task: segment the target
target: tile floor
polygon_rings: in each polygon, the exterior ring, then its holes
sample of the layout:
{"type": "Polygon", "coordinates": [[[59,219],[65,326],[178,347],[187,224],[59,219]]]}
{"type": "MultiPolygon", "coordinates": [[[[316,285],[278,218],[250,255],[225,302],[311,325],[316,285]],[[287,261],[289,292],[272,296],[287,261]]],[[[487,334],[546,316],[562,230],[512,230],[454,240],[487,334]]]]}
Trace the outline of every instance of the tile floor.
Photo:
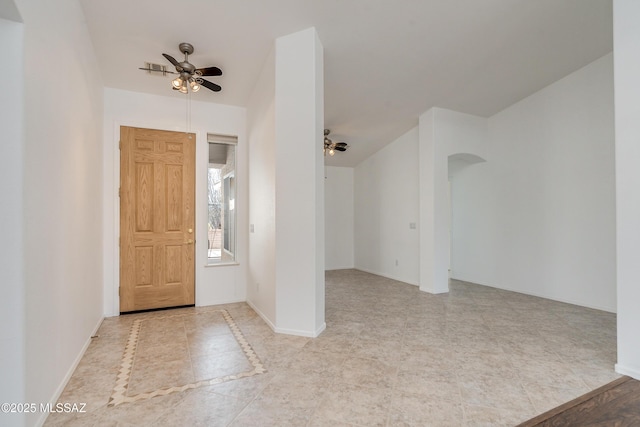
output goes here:
{"type": "Polygon", "coordinates": [[[256,313],[244,303],[122,316],[105,320],[61,396],[59,402],[87,402],[86,414],[50,414],[46,426],[323,426],[512,426],[619,377],[612,369],[616,359],[616,320],[612,314],[452,280],[450,293],[437,296],[419,292],[416,287],[355,270],[339,270],[326,272],[326,331],[314,339],[274,334],[256,313]]]}

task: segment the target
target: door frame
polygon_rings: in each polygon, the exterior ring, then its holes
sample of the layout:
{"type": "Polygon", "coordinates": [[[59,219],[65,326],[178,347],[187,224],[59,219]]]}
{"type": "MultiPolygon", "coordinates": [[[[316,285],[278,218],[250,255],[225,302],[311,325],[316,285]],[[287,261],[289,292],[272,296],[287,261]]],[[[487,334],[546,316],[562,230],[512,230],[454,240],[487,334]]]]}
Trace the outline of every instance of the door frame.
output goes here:
{"type": "Polygon", "coordinates": [[[197,209],[195,197],[196,193],[196,160],[197,136],[194,132],[171,131],[149,128],[121,126],[119,130],[119,152],[118,161],[121,173],[126,164],[128,173],[126,177],[120,174],[118,182],[120,211],[119,216],[120,237],[119,242],[120,269],[119,274],[119,304],[121,313],[125,302],[127,313],[139,311],[195,305],[195,270],[196,262],[195,227],[197,209]],[[153,160],[152,185],[152,195],[165,194],[157,199],[153,196],[147,199],[152,205],[150,215],[155,219],[157,215],[168,220],[169,199],[167,195],[171,185],[166,170],[157,170],[156,154],[161,157],[160,164],[168,167],[173,164],[176,155],[181,158],[180,179],[173,183],[178,185],[181,196],[179,205],[180,213],[175,224],[179,229],[166,230],[166,224],[158,226],[154,219],[149,234],[136,232],[136,208],[138,204],[134,195],[125,191],[125,186],[135,192],[137,178],[137,157],[142,156],[144,165],[153,160]],[[152,270],[159,266],[164,273],[150,273],[152,289],[138,289],[136,284],[139,262],[134,254],[139,246],[148,249],[150,240],[152,244],[151,265],[146,266],[152,270]],[[168,250],[175,250],[179,247],[180,256],[179,269],[173,270],[166,258],[168,250]],[[154,142],[152,153],[135,147],[138,138],[152,138],[154,142]],[[173,140],[182,147],[178,154],[168,149],[173,140]],[[125,199],[129,201],[126,212],[122,211],[122,203],[125,199]],[[164,200],[159,212],[155,200],[164,200]],[[121,227],[128,224],[125,236],[121,227]],[[156,189],[160,176],[162,187],[156,189]],[[123,278],[128,278],[124,289],[122,282],[123,278]],[[169,280],[166,275],[172,272],[173,276],[169,280]],[[181,283],[177,289],[174,283],[181,283]],[[123,259],[123,253],[128,254],[123,259]],[[127,267],[123,268],[123,261],[127,267]]]}
{"type": "MultiPolygon", "coordinates": [[[[154,129],[163,131],[180,132],[187,132],[183,129],[170,128],[165,124],[147,120],[125,121],[114,120],[112,130],[113,134],[111,147],[104,145],[105,164],[112,161],[111,179],[107,180],[107,171],[102,172],[105,177],[103,203],[108,198],[113,204],[112,216],[113,221],[103,221],[103,234],[105,242],[103,255],[104,275],[104,315],[107,317],[120,316],[119,290],[120,286],[120,199],[119,195],[120,181],[120,130],[122,126],[154,129]],[[111,252],[106,251],[109,247],[113,248],[111,252]],[[112,268],[108,268],[111,264],[112,268]]],[[[198,141],[206,141],[206,132],[196,129],[187,131],[196,135],[195,186],[195,220],[194,233],[196,242],[195,247],[195,264],[194,279],[195,305],[199,306],[198,295],[199,272],[198,263],[202,254],[200,248],[203,238],[197,238],[200,234],[199,212],[200,208],[199,204],[202,199],[198,194],[198,188],[199,176],[202,172],[198,154],[198,141]]]]}

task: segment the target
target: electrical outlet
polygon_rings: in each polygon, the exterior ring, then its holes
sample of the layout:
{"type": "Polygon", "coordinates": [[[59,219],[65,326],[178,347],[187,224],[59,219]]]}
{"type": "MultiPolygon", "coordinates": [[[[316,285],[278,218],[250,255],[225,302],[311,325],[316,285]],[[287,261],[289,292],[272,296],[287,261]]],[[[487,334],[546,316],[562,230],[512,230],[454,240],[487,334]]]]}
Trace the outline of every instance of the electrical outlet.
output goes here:
{"type": "Polygon", "coordinates": [[[395,266],[398,266],[399,264],[397,258],[395,261],[395,266]]]}
{"type": "Polygon", "coordinates": [[[409,228],[412,229],[416,229],[416,224],[415,222],[411,222],[409,225],[409,228]]]}
{"type": "Polygon", "coordinates": [[[254,225],[255,224],[250,224],[250,232],[253,233],[255,232],[254,225]]]}

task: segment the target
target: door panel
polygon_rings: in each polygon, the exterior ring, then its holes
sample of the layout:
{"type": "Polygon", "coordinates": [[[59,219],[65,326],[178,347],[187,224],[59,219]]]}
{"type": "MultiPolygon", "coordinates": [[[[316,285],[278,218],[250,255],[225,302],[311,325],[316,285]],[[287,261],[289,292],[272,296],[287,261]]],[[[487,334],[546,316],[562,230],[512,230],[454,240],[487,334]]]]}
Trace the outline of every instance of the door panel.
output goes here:
{"type": "Polygon", "coordinates": [[[125,127],[121,127],[120,258],[120,311],[123,312],[194,304],[194,261],[195,249],[193,232],[195,223],[195,134],[125,127]]]}

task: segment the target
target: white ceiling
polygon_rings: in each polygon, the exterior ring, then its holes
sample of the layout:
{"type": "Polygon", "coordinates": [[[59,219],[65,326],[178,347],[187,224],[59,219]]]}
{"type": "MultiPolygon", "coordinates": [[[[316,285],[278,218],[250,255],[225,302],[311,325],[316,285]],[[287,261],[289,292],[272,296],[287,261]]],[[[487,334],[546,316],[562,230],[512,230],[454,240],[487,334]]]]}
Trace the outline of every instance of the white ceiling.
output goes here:
{"type": "Polygon", "coordinates": [[[147,0],[81,0],[105,86],[177,97],[184,96],[171,90],[169,77],[151,76],[137,68],[148,62],[170,65],[160,54],[167,53],[180,60],[179,43],[185,41],[196,46],[190,61],[199,67],[218,66],[224,70],[224,76],[209,78],[224,88],[219,94],[202,89],[196,95],[199,99],[218,103],[245,106],[264,61],[277,37],[314,26],[324,47],[325,60],[325,127],[330,128],[332,140],[349,142],[349,150],[327,159],[327,165],[354,166],[417,124],[417,116],[434,106],[487,117],[604,55],[612,50],[612,0],[191,0],[169,1],[147,0]]]}

